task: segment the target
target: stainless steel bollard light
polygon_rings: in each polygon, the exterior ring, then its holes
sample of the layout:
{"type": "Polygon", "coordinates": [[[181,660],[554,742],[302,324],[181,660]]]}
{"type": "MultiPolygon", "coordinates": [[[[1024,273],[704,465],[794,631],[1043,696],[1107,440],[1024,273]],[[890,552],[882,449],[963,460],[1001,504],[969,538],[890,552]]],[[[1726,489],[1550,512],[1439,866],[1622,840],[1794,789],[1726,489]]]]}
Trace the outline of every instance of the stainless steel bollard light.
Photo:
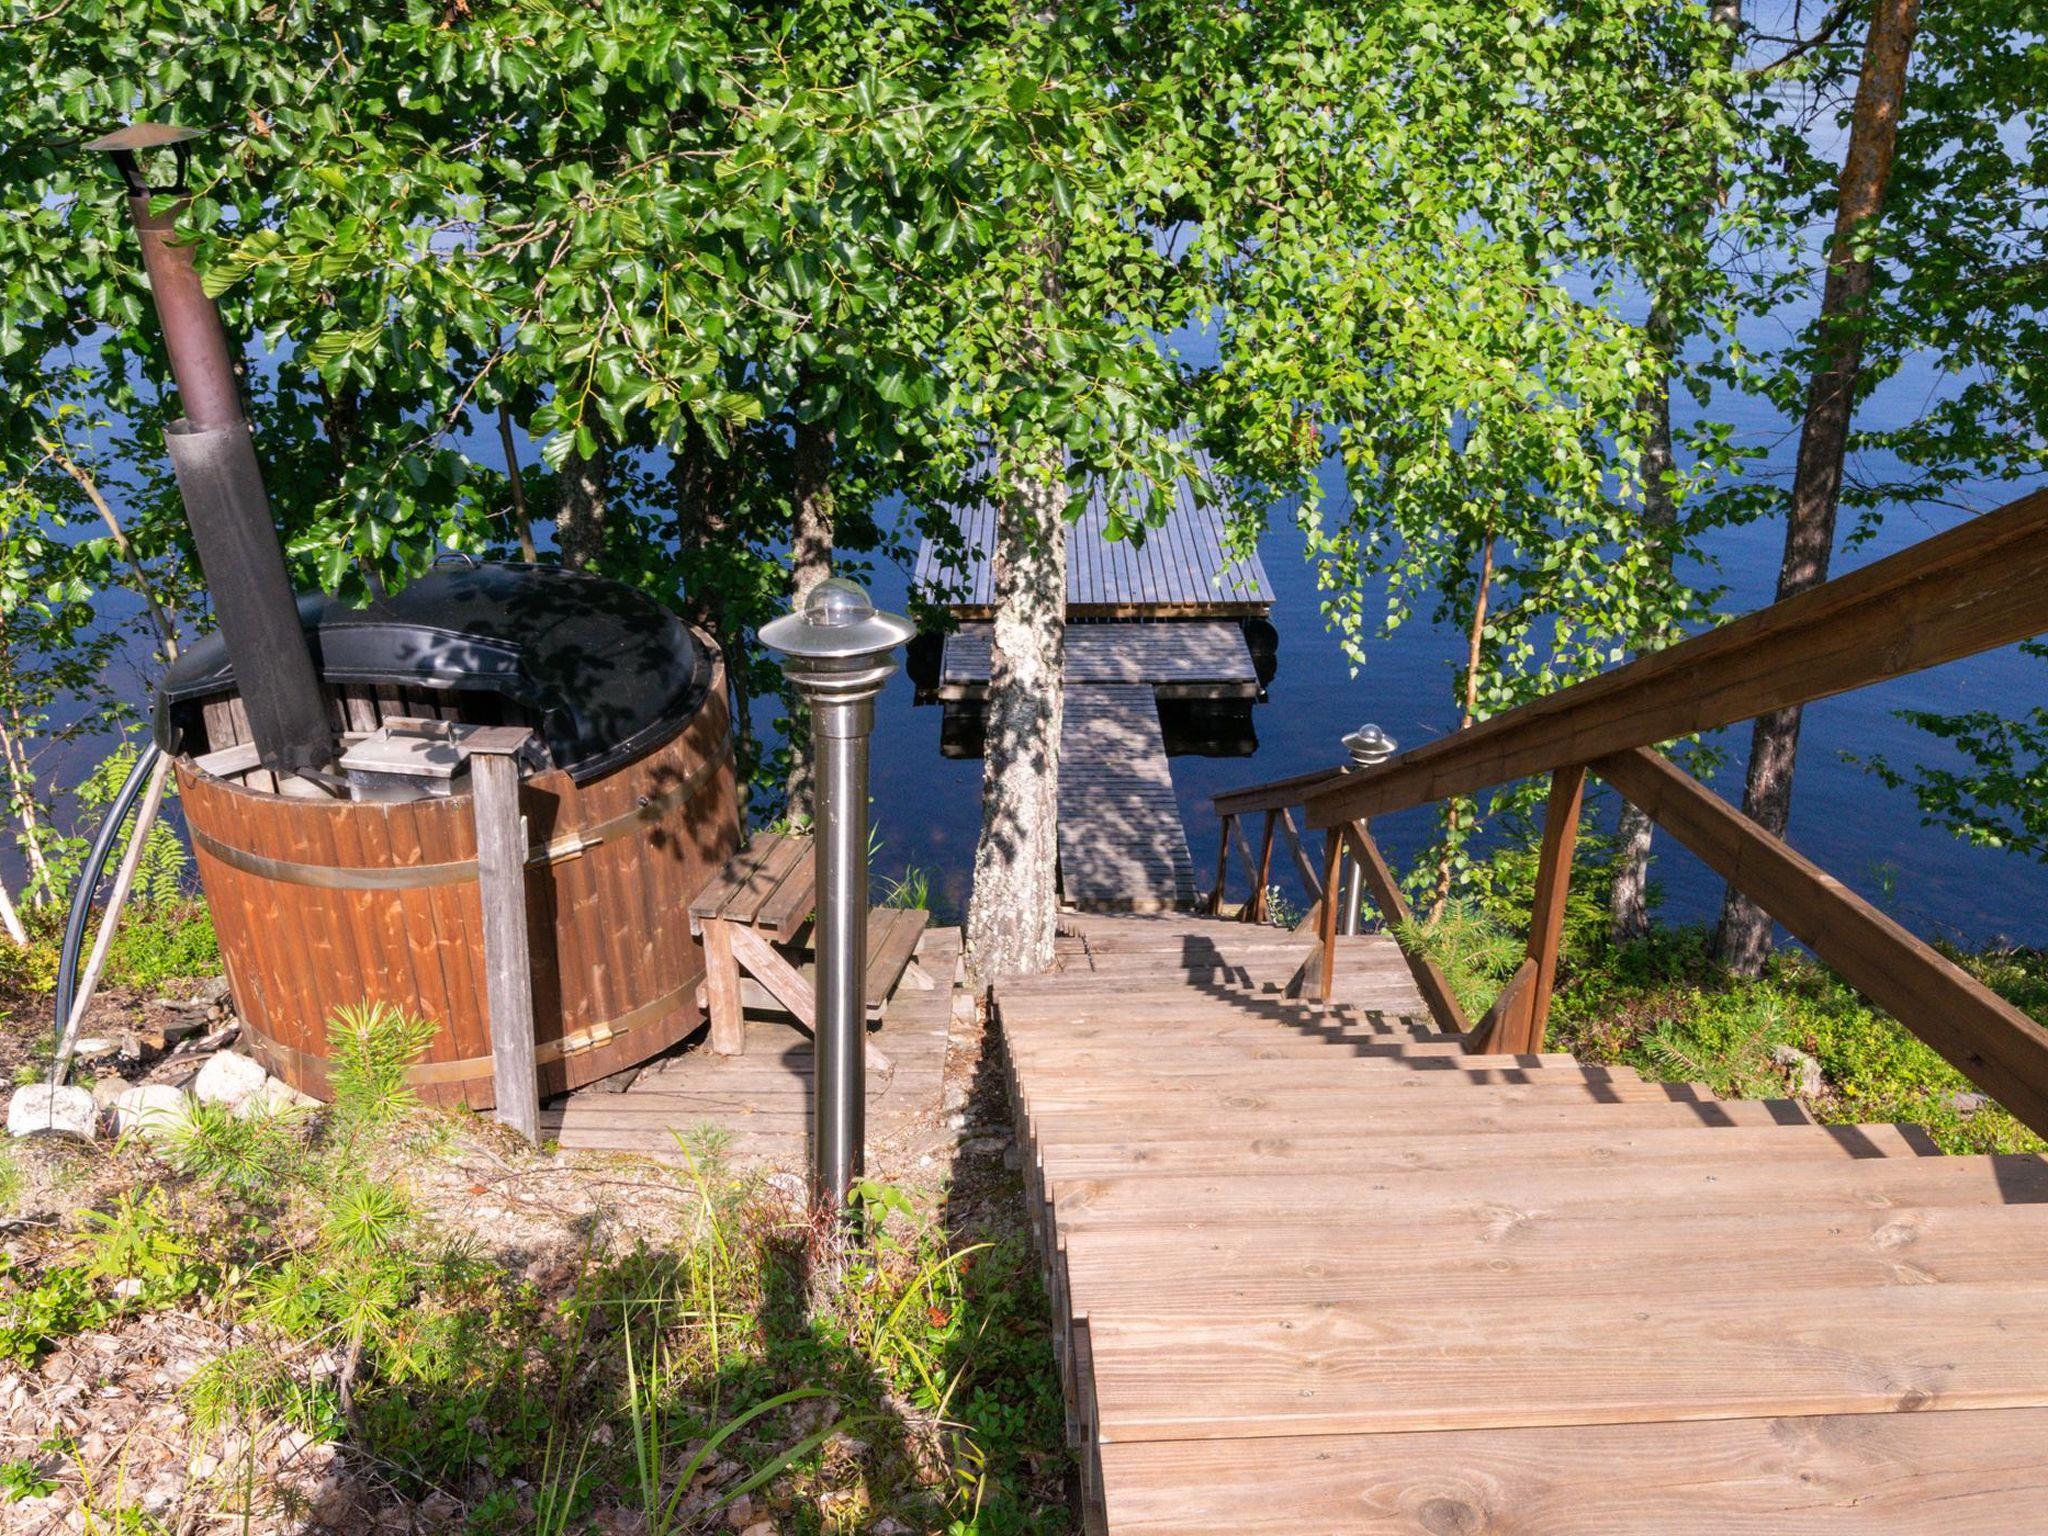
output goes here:
{"type": "Polygon", "coordinates": [[[817,895],[812,1194],[815,1202],[842,1213],[863,1160],[865,1108],[865,974],[868,897],[868,748],[874,720],[873,702],[895,669],[892,652],[915,633],[915,625],[901,616],[879,612],[861,585],[841,577],[821,581],[805,596],[798,611],[772,621],[759,630],[761,642],[779,654],[786,674],[811,711],[816,790],[814,844],[817,895]]]}
{"type": "MultiPolygon", "coordinates": [[[[1352,767],[1369,768],[1386,762],[1397,749],[1397,742],[1376,724],[1368,722],[1341,739],[1352,767]]],[[[1363,891],[1362,869],[1355,858],[1348,863],[1341,931],[1347,935],[1357,935],[1360,926],[1363,891]]]]}

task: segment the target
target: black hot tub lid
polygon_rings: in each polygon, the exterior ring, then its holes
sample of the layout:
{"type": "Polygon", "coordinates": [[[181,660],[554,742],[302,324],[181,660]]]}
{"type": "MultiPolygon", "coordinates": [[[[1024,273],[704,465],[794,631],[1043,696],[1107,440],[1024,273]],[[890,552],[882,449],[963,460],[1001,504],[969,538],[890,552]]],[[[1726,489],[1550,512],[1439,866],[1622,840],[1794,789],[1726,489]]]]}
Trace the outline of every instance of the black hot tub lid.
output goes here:
{"type": "MultiPolygon", "coordinates": [[[[559,567],[513,564],[445,565],[360,609],[318,593],[299,597],[300,614],[319,674],[329,683],[466,689],[499,693],[537,717],[554,765],[581,782],[600,776],[663,743],[693,717],[710,689],[712,659],[678,616],[622,583],[559,567]]],[[[170,667],[157,695],[154,723],[157,742],[170,753],[185,751],[183,712],[172,707],[231,690],[235,677],[218,634],[199,640],[170,667]]]]}

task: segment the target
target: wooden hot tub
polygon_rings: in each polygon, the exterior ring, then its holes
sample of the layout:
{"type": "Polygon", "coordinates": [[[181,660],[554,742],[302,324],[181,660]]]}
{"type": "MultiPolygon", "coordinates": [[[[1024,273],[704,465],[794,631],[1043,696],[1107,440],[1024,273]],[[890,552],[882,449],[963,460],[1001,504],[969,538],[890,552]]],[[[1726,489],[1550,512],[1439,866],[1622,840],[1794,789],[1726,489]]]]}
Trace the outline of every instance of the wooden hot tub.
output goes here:
{"type": "MultiPolygon", "coordinates": [[[[525,777],[520,798],[528,826],[527,900],[540,1091],[559,1094],[621,1070],[678,1042],[701,1024],[702,950],[688,929],[687,902],[741,841],[722,662],[708,642],[628,588],[555,569],[493,566],[439,572],[365,611],[310,598],[301,603],[338,731],[359,735],[399,716],[532,726],[553,764],[525,777]]],[[[296,780],[281,787],[255,763],[223,654],[197,647],[173,669],[158,702],[157,736],[170,752],[247,1048],[276,1075],[312,1096],[327,1097],[326,1024],[338,1007],[383,1001],[430,1018],[439,1030],[413,1081],[429,1102],[490,1106],[492,1077],[472,800],[466,791],[388,801],[350,800],[296,780]]]]}

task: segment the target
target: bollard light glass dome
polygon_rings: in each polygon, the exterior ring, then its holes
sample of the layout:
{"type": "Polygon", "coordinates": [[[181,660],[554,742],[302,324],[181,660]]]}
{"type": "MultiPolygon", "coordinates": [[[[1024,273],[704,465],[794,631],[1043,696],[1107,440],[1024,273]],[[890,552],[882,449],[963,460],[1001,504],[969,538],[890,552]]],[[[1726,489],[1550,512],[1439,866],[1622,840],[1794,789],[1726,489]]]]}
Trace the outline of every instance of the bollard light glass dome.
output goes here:
{"type": "Polygon", "coordinates": [[[767,623],[759,631],[760,640],[769,648],[793,659],[818,662],[842,662],[864,658],[905,643],[915,634],[915,626],[906,617],[879,611],[862,585],[848,578],[833,577],[817,583],[802,600],[797,610],[767,623]]]}
{"type": "Polygon", "coordinates": [[[1388,760],[1397,751],[1398,743],[1377,724],[1368,722],[1341,739],[1352,764],[1362,767],[1376,766],[1388,760]]]}

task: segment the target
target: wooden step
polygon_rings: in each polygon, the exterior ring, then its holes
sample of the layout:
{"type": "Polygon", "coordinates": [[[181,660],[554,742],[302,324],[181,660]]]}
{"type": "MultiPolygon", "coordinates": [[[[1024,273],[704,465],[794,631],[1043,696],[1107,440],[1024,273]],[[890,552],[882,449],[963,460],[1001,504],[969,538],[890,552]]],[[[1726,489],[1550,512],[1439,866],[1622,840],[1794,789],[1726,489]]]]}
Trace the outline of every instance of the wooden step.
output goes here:
{"type": "Polygon", "coordinates": [[[1227,1127],[1218,1125],[1212,1113],[1046,1110],[1024,1122],[1022,1129],[1029,1138],[1055,1138],[1074,1144],[1107,1145],[1129,1140],[1135,1131],[1164,1140],[1247,1134],[1257,1135],[1344,1134],[1377,1138],[1405,1138],[1448,1133],[1488,1136],[1534,1131],[1575,1129],[1613,1132],[1655,1127],[1687,1127],[1704,1130],[1725,1127],[1813,1124],[1802,1108],[1792,1101],[1702,1101],[1697,1102],[1543,1103],[1464,1111],[1451,1126],[1441,1108],[1414,1104],[1364,1117],[1347,1104],[1333,1113],[1227,1127]]]}
{"type": "Polygon", "coordinates": [[[1375,1536],[1975,1536],[2016,1536],[2041,1529],[2048,1500],[2048,1410],[2030,1408],[1899,1415],[1746,1418],[1715,1421],[1260,1440],[1255,1454],[1224,1454],[1201,1442],[1112,1443],[1099,1452],[1108,1526],[1120,1536],[1302,1536],[1367,1532],[1375,1536]]]}
{"type": "Polygon", "coordinates": [[[2012,1207],[1846,1208],[1775,1215],[1643,1215],[1622,1223],[1601,1217],[1562,1216],[1505,1225],[1455,1219],[1405,1222],[1396,1244],[1377,1231],[1262,1221],[1188,1231],[1169,1226],[1125,1226],[1075,1235],[1064,1248],[1065,1300],[1075,1316],[1187,1312],[1206,1307],[1255,1315],[1354,1302],[1402,1307],[1645,1296],[1671,1295],[1678,1273],[1687,1294],[1766,1294],[1817,1288],[2048,1281],[2048,1205],[2012,1207]]]}
{"type": "Polygon", "coordinates": [[[1600,1212],[1622,1221],[1677,1207],[1697,1214],[1930,1205],[2005,1205],[2048,1202],[2048,1161],[2033,1156],[1890,1158],[1801,1164],[1795,1179],[1764,1163],[1719,1162],[1708,1153],[1698,1163],[1652,1164],[1589,1173],[1535,1165],[1518,1168],[1507,1153],[1500,1168],[1490,1172],[1351,1174],[1335,1158],[1319,1174],[1151,1175],[1050,1181],[1048,1193],[1065,1228],[1119,1221],[1176,1219],[1194,1228],[1252,1219],[1305,1221],[1388,1230],[1393,1241],[1403,1220],[1446,1210],[1466,1210],[1480,1220],[1512,1222],[1547,1212],[1600,1212]]]}
{"type": "Polygon", "coordinates": [[[1868,1126],[1748,1126],[1715,1128],[1711,1149],[1701,1147],[1698,1128],[1611,1130],[1520,1131],[1509,1154],[1494,1137],[1462,1134],[1368,1137],[1347,1128],[1302,1128],[1262,1135],[1176,1140],[1127,1139],[1094,1145],[1042,1140],[1035,1143],[1040,1169],[1047,1176],[1069,1178],[1144,1173],[1199,1174],[1313,1171],[1339,1164],[1349,1173],[1386,1173],[1497,1169],[1510,1154],[1515,1166],[1555,1165],[1600,1170],[1670,1162],[1692,1163],[1707,1155],[1717,1162],[1762,1160],[1783,1165],[1801,1160],[1939,1155],[1926,1133],[1882,1123],[1868,1126]]]}
{"type": "Polygon", "coordinates": [[[2048,1288],[2037,1284],[1947,1284],[1696,1294],[1680,1268],[1659,1292],[1611,1301],[1517,1299],[1510,1312],[1466,1306],[1339,1304],[1260,1315],[1153,1309],[1089,1318],[1097,1433],[1104,1442],[1555,1425],[2048,1405],[2048,1288]]]}

